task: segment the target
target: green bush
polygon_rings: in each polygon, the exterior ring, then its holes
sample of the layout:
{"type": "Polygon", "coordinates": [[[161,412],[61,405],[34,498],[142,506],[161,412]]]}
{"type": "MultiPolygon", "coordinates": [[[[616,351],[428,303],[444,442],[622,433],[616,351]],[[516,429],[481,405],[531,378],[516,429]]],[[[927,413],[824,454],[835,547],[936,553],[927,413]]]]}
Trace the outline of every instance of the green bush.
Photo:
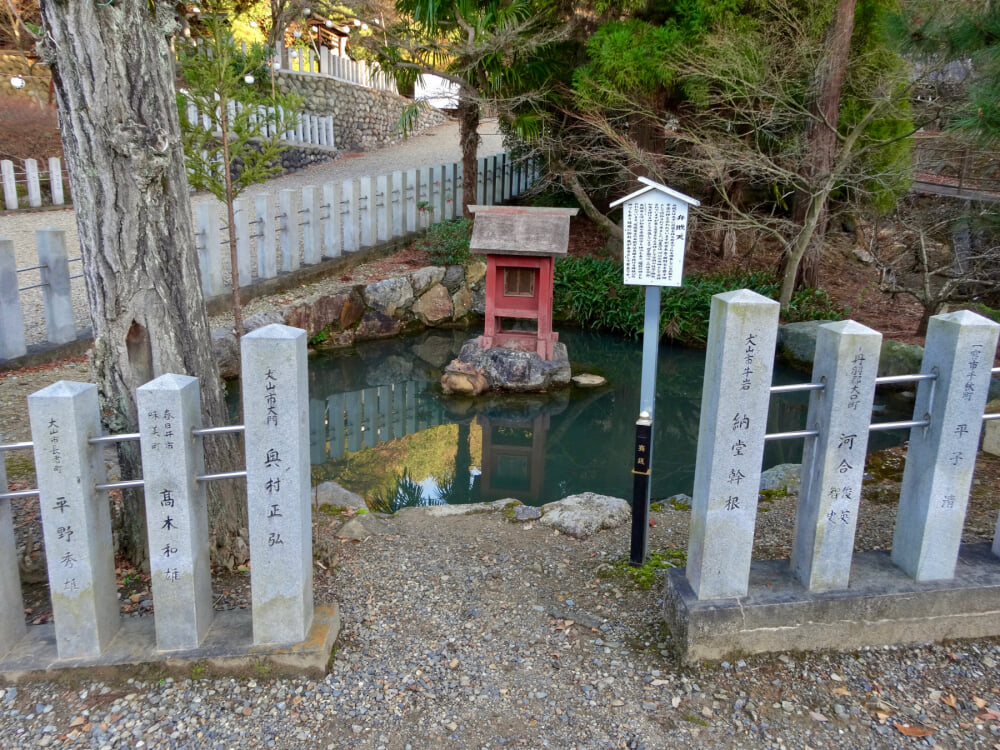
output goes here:
{"type": "Polygon", "coordinates": [[[439,265],[463,264],[467,262],[471,255],[469,247],[473,225],[472,220],[464,217],[456,220],[435,224],[429,227],[424,235],[413,244],[416,249],[427,252],[432,263],[439,265]]]}
{"type": "MultiPolygon", "coordinates": [[[[644,320],[644,291],[642,287],[624,285],[621,265],[611,259],[587,257],[562,259],[555,266],[554,315],[557,319],[585,326],[608,330],[629,337],[636,337],[642,332],[644,320]]],[[[741,272],[689,274],[680,288],[664,288],[661,295],[660,331],[669,338],[690,345],[704,344],[707,339],[712,295],[745,287],[775,300],[781,285],[773,273],[764,271],[741,272]]],[[[807,289],[798,291],[793,298],[786,316],[787,321],[813,319],[840,319],[844,314],[822,290],[807,289]]]]}

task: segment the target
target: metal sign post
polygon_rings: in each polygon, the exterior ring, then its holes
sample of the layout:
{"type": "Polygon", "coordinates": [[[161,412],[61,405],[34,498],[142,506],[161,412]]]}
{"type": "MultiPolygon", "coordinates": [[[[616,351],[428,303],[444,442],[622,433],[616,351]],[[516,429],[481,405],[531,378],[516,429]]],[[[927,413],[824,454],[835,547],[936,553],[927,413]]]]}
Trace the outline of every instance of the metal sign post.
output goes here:
{"type": "Polygon", "coordinates": [[[633,493],[630,564],[641,565],[646,561],[649,508],[653,453],[653,434],[659,337],[660,333],[659,323],[662,286],[681,286],[688,207],[700,205],[697,200],[640,176],[645,187],[611,204],[611,208],[624,204],[624,284],[645,286],[645,306],[639,418],[636,423],[636,440],[633,467],[633,493]]]}

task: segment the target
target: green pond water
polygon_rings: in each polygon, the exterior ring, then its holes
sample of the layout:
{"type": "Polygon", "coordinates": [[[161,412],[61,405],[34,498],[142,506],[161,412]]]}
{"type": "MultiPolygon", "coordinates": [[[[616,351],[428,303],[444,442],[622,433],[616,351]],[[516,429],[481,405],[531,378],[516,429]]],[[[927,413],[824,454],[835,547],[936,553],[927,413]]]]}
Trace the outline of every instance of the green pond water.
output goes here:
{"type": "MultiPolygon", "coordinates": [[[[569,330],[560,332],[560,338],[567,346],[574,373],[590,372],[606,377],[608,385],[597,389],[572,388],[547,394],[490,396],[474,399],[443,396],[439,383],[441,372],[471,334],[465,331],[433,331],[311,356],[309,367],[311,460],[314,483],[332,480],[363,496],[373,509],[392,511],[408,505],[478,502],[513,497],[528,505],[541,505],[584,490],[631,500],[634,427],[639,405],[641,343],[604,334],[569,330]]],[[[704,364],[704,352],[661,345],[658,374],[652,493],[654,500],[692,491],[704,364]]],[[[768,433],[804,429],[808,394],[773,396],[767,429],[768,433]]],[[[769,441],[765,451],[764,467],[801,460],[802,440],[769,441]]],[[[808,376],[779,366],[774,377],[775,384],[804,382],[808,376]]],[[[885,448],[903,439],[904,434],[873,433],[870,449],[885,448]]],[[[876,409],[886,408],[877,397],[876,409]]]]}

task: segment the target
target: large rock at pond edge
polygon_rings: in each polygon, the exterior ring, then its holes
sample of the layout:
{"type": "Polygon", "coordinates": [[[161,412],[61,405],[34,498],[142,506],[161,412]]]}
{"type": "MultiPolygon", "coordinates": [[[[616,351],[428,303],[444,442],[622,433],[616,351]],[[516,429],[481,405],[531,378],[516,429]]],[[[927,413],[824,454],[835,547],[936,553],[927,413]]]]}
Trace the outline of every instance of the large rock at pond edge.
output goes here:
{"type": "Polygon", "coordinates": [[[485,278],[487,269],[487,265],[485,261],[478,259],[467,264],[465,268],[465,282],[468,286],[472,287],[485,278]]]}
{"type": "Polygon", "coordinates": [[[427,266],[412,272],[409,276],[410,283],[412,287],[412,292],[416,297],[422,294],[434,284],[441,282],[445,274],[445,269],[438,266],[427,266]]]}
{"type": "Polygon", "coordinates": [[[459,320],[467,315],[472,308],[473,300],[473,294],[469,288],[463,285],[459,290],[452,295],[453,313],[453,319],[459,320]]]}
{"type": "Polygon", "coordinates": [[[367,504],[361,496],[346,489],[334,481],[327,481],[315,487],[313,491],[313,497],[314,505],[318,507],[325,505],[353,509],[367,509],[367,504]]]}
{"type": "Polygon", "coordinates": [[[470,364],[454,360],[446,368],[441,380],[442,389],[445,395],[459,395],[478,396],[489,390],[489,383],[481,370],[477,370],[470,364]]]}
{"type": "MultiPolygon", "coordinates": [[[[923,348],[918,345],[912,345],[887,339],[882,342],[878,371],[879,376],[915,374],[920,372],[923,354],[923,348]]],[[[913,388],[914,384],[905,384],[909,388],[913,388]]]]}
{"type": "Polygon", "coordinates": [[[777,349],[790,363],[796,366],[810,369],[815,355],[816,339],[818,327],[831,321],[819,320],[821,321],[806,321],[787,324],[779,327],[777,339],[777,349]]]}
{"type": "Polygon", "coordinates": [[[414,299],[412,286],[406,277],[399,277],[371,283],[364,288],[364,300],[370,309],[388,316],[395,316],[398,310],[409,308],[414,299]]]}
{"type": "Polygon", "coordinates": [[[448,289],[449,293],[453,293],[457,291],[461,285],[465,283],[465,269],[460,265],[449,265],[446,269],[444,276],[441,283],[448,289]]]}
{"type": "Polygon", "coordinates": [[[542,516],[539,523],[556,529],[575,538],[582,539],[590,536],[602,530],[615,528],[629,522],[631,515],[631,508],[624,499],[587,492],[570,496],[558,501],[542,506],[542,516]]]}
{"type": "Polygon", "coordinates": [[[471,366],[473,370],[483,373],[491,389],[518,392],[535,392],[568,386],[571,372],[565,345],[559,342],[555,343],[552,361],[543,360],[536,352],[526,352],[498,347],[485,350],[478,344],[478,337],[464,344],[455,362],[471,366]]]}
{"type": "Polygon", "coordinates": [[[453,306],[451,297],[446,287],[438,283],[431,286],[412,306],[411,311],[423,324],[432,326],[445,322],[450,322],[453,312],[453,306]]]}
{"type": "Polygon", "coordinates": [[[319,296],[308,299],[289,308],[285,316],[287,325],[306,330],[310,339],[329,326],[335,329],[345,330],[354,326],[361,318],[365,310],[365,303],[359,291],[352,290],[332,296],[319,296]]]}
{"type": "Polygon", "coordinates": [[[801,486],[801,464],[793,463],[786,463],[777,465],[761,473],[760,484],[760,490],[785,490],[789,494],[798,494],[801,486]]]}
{"type": "Polygon", "coordinates": [[[355,332],[354,340],[358,341],[385,338],[397,335],[402,329],[402,322],[396,318],[376,311],[371,310],[365,313],[355,332]]]}

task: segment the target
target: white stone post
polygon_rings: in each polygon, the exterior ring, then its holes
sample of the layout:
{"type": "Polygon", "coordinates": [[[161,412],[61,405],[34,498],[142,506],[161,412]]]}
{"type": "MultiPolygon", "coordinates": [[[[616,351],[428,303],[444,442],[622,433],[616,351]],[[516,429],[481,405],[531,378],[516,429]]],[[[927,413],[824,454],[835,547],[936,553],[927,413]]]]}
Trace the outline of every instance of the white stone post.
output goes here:
{"type": "Polygon", "coordinates": [[[686,575],[699,600],[743,596],[747,593],[779,311],[779,304],[747,289],[716,295],[712,298],[693,495],[686,575]]]}
{"type": "Polygon", "coordinates": [[[486,184],[487,160],[484,156],[477,158],[477,176],[476,193],[478,205],[490,205],[487,203],[485,186],[486,184]]]}
{"type": "Polygon", "coordinates": [[[48,162],[49,169],[50,191],[53,205],[63,205],[65,202],[63,180],[61,166],[61,159],[58,157],[49,157],[48,162]]]}
{"type": "MultiPolygon", "coordinates": [[[[10,498],[0,498],[0,657],[7,653],[26,631],[13,523],[10,498]]],[[[0,492],[5,493],[9,490],[3,456],[0,452],[0,492]]]]}
{"type": "Polygon", "coordinates": [[[324,217],[322,239],[324,257],[334,258],[341,256],[342,238],[341,229],[342,223],[341,184],[337,182],[328,182],[323,185],[322,213],[319,215],[324,217]]]}
{"type": "Polygon", "coordinates": [[[420,176],[421,198],[424,208],[420,213],[421,221],[421,228],[427,228],[435,221],[434,212],[434,171],[432,167],[426,167],[418,170],[420,176]]]}
{"type": "Polygon", "coordinates": [[[345,253],[357,251],[360,247],[359,243],[361,235],[358,185],[356,180],[344,180],[342,184],[342,196],[339,209],[343,220],[343,249],[345,253]]]}
{"type": "Polygon", "coordinates": [[[36,241],[41,269],[40,275],[42,284],[47,337],[50,342],[59,344],[73,341],[76,336],[72,304],[72,295],[68,259],[65,242],[65,231],[53,228],[36,229],[36,241]]]}
{"type": "Polygon", "coordinates": [[[362,433],[362,395],[361,391],[351,391],[345,395],[346,406],[345,410],[346,416],[347,450],[352,453],[360,450],[362,433]]]}
{"type": "Polygon", "coordinates": [[[331,394],[327,399],[329,456],[333,458],[343,458],[345,451],[345,423],[344,400],[343,394],[331,394]]]}
{"type": "MultiPolygon", "coordinates": [[[[393,430],[392,397],[392,385],[383,385],[378,387],[379,421],[380,429],[379,442],[386,442],[394,439],[393,430]]],[[[402,437],[402,435],[397,435],[397,437],[402,437]]]]}
{"type": "Polygon", "coordinates": [[[320,206],[321,200],[320,189],[315,186],[307,186],[302,189],[302,211],[299,215],[301,219],[302,233],[303,262],[308,265],[316,264],[322,259],[323,249],[323,241],[320,223],[320,217],[322,213],[320,206]]]}
{"type": "Polygon", "coordinates": [[[210,573],[206,487],[195,478],[205,473],[202,440],[191,432],[201,427],[201,412],[198,379],[183,375],[165,374],[138,388],[136,392],[142,460],[152,592],[155,605],[155,624],[157,649],[163,651],[198,648],[214,618],[210,573]]]}
{"type": "Polygon", "coordinates": [[[390,237],[390,230],[392,226],[392,184],[391,175],[383,174],[377,177],[376,182],[375,205],[377,220],[376,235],[378,242],[386,242],[390,237]]]}
{"type": "MultiPolygon", "coordinates": [[[[27,351],[24,329],[23,311],[21,307],[16,257],[13,241],[6,239],[0,239],[0,360],[23,356],[27,351]]],[[[4,462],[0,453],[0,465],[4,462]]]]}
{"type": "Polygon", "coordinates": [[[365,447],[374,447],[378,441],[378,392],[376,388],[372,387],[363,389],[362,393],[363,405],[362,417],[363,441],[365,447]]]}
{"type": "Polygon", "coordinates": [[[7,159],[0,161],[0,174],[2,174],[5,208],[8,210],[16,210],[18,207],[18,199],[16,185],[16,179],[13,162],[7,159]]]}
{"type": "Polygon", "coordinates": [[[406,434],[413,434],[416,430],[417,398],[415,381],[411,380],[405,384],[405,399],[406,403],[405,416],[405,424],[406,434]]]}
{"type": "Polygon", "coordinates": [[[455,214],[456,218],[461,218],[467,216],[467,211],[464,202],[463,196],[464,192],[464,166],[460,163],[455,163],[455,170],[454,192],[455,210],[455,214]]]}
{"type": "Polygon", "coordinates": [[[454,162],[443,165],[442,169],[444,174],[442,180],[443,184],[444,204],[444,220],[453,220],[456,216],[456,206],[460,199],[458,193],[456,182],[456,164],[454,162]]]}
{"type": "Polygon", "coordinates": [[[223,282],[221,262],[222,242],[222,235],[219,221],[217,203],[205,201],[197,204],[195,208],[198,243],[197,244],[202,287],[207,299],[223,293],[223,282]]]}
{"type": "Polygon", "coordinates": [[[394,433],[397,438],[405,436],[405,383],[395,383],[392,387],[392,407],[393,425],[394,433]]]}
{"type": "Polygon", "coordinates": [[[106,493],[95,491],[95,485],[106,483],[105,468],[100,448],[90,445],[88,440],[101,434],[97,389],[96,385],[61,381],[28,396],[28,403],[50,591],[58,657],[64,659],[99,656],[119,628],[120,622],[115,576],[109,502],[106,493]]]}
{"type": "Polygon", "coordinates": [[[391,178],[391,212],[392,218],[391,231],[393,237],[399,237],[405,234],[406,228],[406,184],[403,171],[393,171],[391,178]]]}
{"type": "Polygon", "coordinates": [[[921,370],[922,374],[937,374],[936,381],[921,381],[918,385],[913,420],[929,420],[929,426],[911,428],[892,548],[892,561],[917,581],[952,579],[954,575],[978,445],[1000,325],[972,312],[964,310],[932,317],[929,322],[921,370]]]}
{"type": "Polygon", "coordinates": [[[279,239],[282,258],[281,271],[285,273],[297,270],[300,266],[299,214],[300,196],[298,191],[291,189],[284,189],[279,192],[279,239]]]}
{"type": "Polygon", "coordinates": [[[41,198],[40,179],[37,160],[29,158],[24,161],[25,167],[29,207],[39,207],[42,205],[41,198]]]}
{"type": "Polygon", "coordinates": [[[255,644],[300,642],[307,637],[313,618],[311,518],[309,456],[306,331],[277,324],[257,328],[242,339],[242,394],[244,414],[251,571],[253,638],[255,644]]]}
{"type": "Polygon", "coordinates": [[[803,454],[802,477],[792,554],[792,567],[800,581],[811,591],[847,589],[849,582],[871,415],[882,335],[851,320],[821,325],[817,332],[812,382],[825,384],[824,390],[811,393],[806,425],[809,430],[818,430],[819,436],[806,442],[803,454]]]}
{"type": "Polygon", "coordinates": [[[267,279],[274,278],[277,274],[277,268],[274,213],[272,209],[269,193],[262,193],[255,196],[256,222],[258,279],[267,279]]]}
{"type": "Polygon", "coordinates": [[[402,186],[402,195],[405,202],[406,228],[408,232],[413,232],[418,228],[419,224],[417,205],[420,199],[420,175],[417,169],[409,169],[405,174],[405,181],[402,186]]]}
{"type": "Polygon", "coordinates": [[[513,166],[510,153],[505,152],[501,157],[503,161],[503,188],[502,193],[504,202],[510,200],[513,196],[513,166]]]}
{"type": "Polygon", "coordinates": [[[445,215],[447,198],[446,183],[446,175],[444,165],[438,165],[432,168],[432,174],[435,191],[432,204],[434,209],[433,222],[438,223],[445,221],[445,215]]]}
{"type": "Polygon", "coordinates": [[[377,212],[375,204],[375,198],[374,179],[370,176],[364,176],[358,179],[359,186],[360,244],[362,248],[375,245],[377,212]]]}
{"type": "Polygon", "coordinates": [[[253,277],[252,268],[250,220],[250,212],[246,201],[242,199],[235,199],[234,206],[235,232],[237,248],[237,268],[239,273],[240,287],[251,283],[253,277]]]}

